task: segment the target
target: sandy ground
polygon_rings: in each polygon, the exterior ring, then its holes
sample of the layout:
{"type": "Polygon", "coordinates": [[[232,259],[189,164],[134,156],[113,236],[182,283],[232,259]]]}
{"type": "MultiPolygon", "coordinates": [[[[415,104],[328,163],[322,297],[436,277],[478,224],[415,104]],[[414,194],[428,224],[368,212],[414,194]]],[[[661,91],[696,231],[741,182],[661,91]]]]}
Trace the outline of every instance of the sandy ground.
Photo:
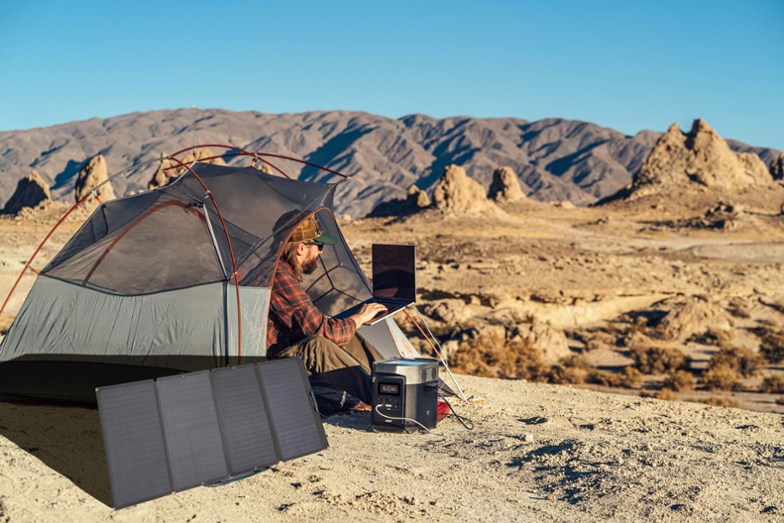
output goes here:
{"type": "Polygon", "coordinates": [[[484,404],[457,404],[457,410],[475,424],[471,432],[449,418],[428,434],[382,434],[370,432],[369,414],[335,417],[324,423],[330,447],[322,452],[274,467],[248,479],[217,487],[201,487],[113,512],[108,506],[109,494],[97,412],[90,409],[0,404],[0,522],[80,521],[401,521],[415,519],[438,521],[529,521],[533,522],[592,521],[781,521],[784,510],[784,428],[779,415],[598,393],[561,386],[465,377],[459,378],[469,393],[485,396],[484,404]]]}
{"type": "MultiPolygon", "coordinates": [[[[458,404],[458,411],[476,423],[470,432],[450,418],[429,434],[397,435],[371,433],[368,415],[339,416],[324,422],[330,447],[318,454],[280,465],[248,479],[219,487],[203,487],[112,512],[96,410],[0,403],[0,523],[32,521],[398,521],[414,519],[441,521],[781,521],[784,515],[784,428],[776,395],[756,393],[752,385],[738,392],[693,391],[679,396],[691,400],[720,395],[739,400],[743,407],[763,412],[639,398],[640,390],[624,389],[620,395],[561,386],[463,376],[461,381],[468,393],[487,399],[483,404],[458,404]]],[[[622,336],[630,326],[629,315],[655,312],[672,298],[708,295],[720,308],[742,307],[745,313],[730,319],[739,341],[756,347],[759,327],[784,325],[783,229],[780,218],[745,216],[732,232],[683,228],[666,223],[683,216],[601,209],[565,209],[533,203],[506,210],[506,217],[445,219],[434,229],[432,217],[421,216],[407,221],[376,219],[347,223],[343,229],[355,254],[367,266],[372,241],[416,243],[418,248],[421,306],[452,300],[463,304],[461,320],[493,325],[535,321],[566,331],[573,348],[587,353],[596,367],[617,367],[630,363],[623,347],[599,341],[622,336]]],[[[4,296],[51,223],[50,217],[38,221],[0,218],[0,293],[4,296]]],[[[34,266],[41,269],[79,224],[70,221],[55,237],[34,266]]],[[[718,349],[695,340],[677,341],[681,349],[705,361],[718,349]]],[[[13,317],[33,279],[27,275],[4,317],[13,317]]],[[[654,392],[660,387],[662,376],[647,376],[642,389],[654,392]]],[[[782,372],[782,368],[770,367],[764,373],[782,372]]]]}

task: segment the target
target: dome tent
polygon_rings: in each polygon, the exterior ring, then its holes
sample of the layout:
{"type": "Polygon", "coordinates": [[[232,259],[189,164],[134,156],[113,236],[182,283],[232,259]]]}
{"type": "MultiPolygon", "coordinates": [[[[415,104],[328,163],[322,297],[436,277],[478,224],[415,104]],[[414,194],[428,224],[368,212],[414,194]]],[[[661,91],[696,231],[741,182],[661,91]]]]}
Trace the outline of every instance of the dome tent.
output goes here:
{"type": "MultiPolygon", "coordinates": [[[[298,224],[314,213],[325,230],[340,240],[324,249],[319,267],[304,283],[315,304],[326,314],[335,314],[371,296],[371,288],[340,231],[331,208],[337,183],[301,181],[263,172],[253,167],[224,166],[198,162],[187,166],[183,174],[161,188],[102,203],[40,273],[0,347],[0,394],[36,397],[94,403],[94,387],[164,375],[258,361],[265,356],[267,315],[270,288],[282,247],[298,224]]],[[[387,357],[416,356],[416,352],[391,318],[373,326],[359,329],[387,357]]],[[[246,154],[271,165],[268,154],[250,153],[226,146],[229,155],[246,154]]]]}

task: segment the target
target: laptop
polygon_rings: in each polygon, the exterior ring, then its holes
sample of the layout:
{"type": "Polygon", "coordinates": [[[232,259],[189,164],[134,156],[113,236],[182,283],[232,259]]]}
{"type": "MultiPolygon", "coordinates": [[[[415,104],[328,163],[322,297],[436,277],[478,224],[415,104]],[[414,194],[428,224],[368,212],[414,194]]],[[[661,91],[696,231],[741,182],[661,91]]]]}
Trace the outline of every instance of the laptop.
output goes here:
{"type": "Polygon", "coordinates": [[[387,307],[387,311],[376,316],[368,324],[373,325],[396,313],[416,301],[415,245],[398,245],[372,244],[372,273],[373,297],[342,312],[335,317],[346,318],[358,312],[365,303],[375,302],[380,303],[387,307]]]}

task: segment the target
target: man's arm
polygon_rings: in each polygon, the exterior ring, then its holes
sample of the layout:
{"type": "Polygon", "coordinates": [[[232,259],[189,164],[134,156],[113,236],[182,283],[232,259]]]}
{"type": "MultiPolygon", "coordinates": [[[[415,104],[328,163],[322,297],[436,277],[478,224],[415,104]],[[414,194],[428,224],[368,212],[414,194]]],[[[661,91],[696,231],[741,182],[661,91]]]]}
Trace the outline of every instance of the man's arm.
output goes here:
{"type": "Polygon", "coordinates": [[[353,318],[338,319],[326,316],[317,308],[304,290],[301,283],[295,278],[289,266],[281,262],[273,286],[273,296],[271,302],[271,307],[284,325],[290,330],[290,339],[297,341],[312,335],[320,335],[340,346],[345,346],[355,334],[358,326],[353,318]]]}

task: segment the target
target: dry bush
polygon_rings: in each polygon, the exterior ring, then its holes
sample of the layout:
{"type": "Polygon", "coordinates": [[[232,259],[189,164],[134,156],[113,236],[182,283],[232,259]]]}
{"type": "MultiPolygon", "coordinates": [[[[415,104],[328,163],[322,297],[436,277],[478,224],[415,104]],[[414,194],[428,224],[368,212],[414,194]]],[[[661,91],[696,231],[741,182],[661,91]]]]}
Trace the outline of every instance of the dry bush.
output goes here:
{"type": "Polygon", "coordinates": [[[671,401],[677,401],[678,399],[676,394],[672,390],[665,388],[656,393],[654,396],[655,399],[671,401]]]}
{"type": "Polygon", "coordinates": [[[590,365],[587,360],[583,355],[577,354],[571,354],[560,359],[558,364],[563,367],[570,368],[574,368],[589,369],[590,365]]]}
{"type": "Polygon", "coordinates": [[[581,384],[585,382],[588,372],[586,369],[578,367],[566,367],[559,365],[553,365],[547,374],[547,381],[556,384],[581,384]]]}
{"type": "Polygon", "coordinates": [[[703,403],[712,406],[722,407],[729,408],[739,408],[740,405],[738,401],[733,399],[721,397],[710,397],[712,398],[702,399],[698,400],[699,403],[703,403]]]}
{"type": "Polygon", "coordinates": [[[738,386],[741,376],[735,369],[725,364],[720,364],[713,367],[705,374],[703,378],[706,389],[711,390],[731,390],[738,386]]]}
{"type": "Polygon", "coordinates": [[[623,379],[621,374],[603,370],[593,369],[587,374],[586,381],[589,383],[612,387],[620,387],[623,383],[623,379]]]}
{"type": "Polygon", "coordinates": [[[695,380],[693,376],[690,372],[679,370],[667,376],[664,381],[664,387],[671,389],[677,392],[685,392],[693,390],[695,385],[695,380]]]}
{"type": "Polygon", "coordinates": [[[754,377],[765,363],[764,358],[759,354],[747,348],[741,347],[730,347],[728,348],[723,348],[711,358],[709,366],[711,368],[722,365],[727,366],[735,370],[743,377],[754,377]]]}
{"type": "Polygon", "coordinates": [[[710,345],[720,347],[726,347],[731,346],[735,339],[735,335],[732,331],[724,329],[717,329],[709,328],[703,333],[694,333],[686,342],[694,342],[706,345],[710,345]]]}
{"type": "Polygon", "coordinates": [[[589,371],[586,377],[586,382],[599,385],[611,387],[638,388],[642,384],[643,376],[635,367],[625,367],[623,371],[619,373],[596,369],[589,371]]]}
{"type": "Polygon", "coordinates": [[[468,374],[485,377],[542,380],[547,374],[547,367],[543,362],[541,352],[529,343],[519,340],[506,341],[502,336],[492,333],[479,335],[475,338],[459,343],[457,349],[449,352],[449,365],[454,369],[468,374]]]}
{"type": "Polygon", "coordinates": [[[647,337],[648,331],[648,320],[643,316],[641,315],[636,317],[631,325],[630,324],[629,331],[630,335],[639,334],[646,335],[647,337]]]}
{"type": "Polygon", "coordinates": [[[778,330],[767,329],[761,340],[760,349],[761,355],[769,362],[775,364],[781,363],[784,359],[784,331],[778,330]]]}
{"type": "Polygon", "coordinates": [[[684,367],[687,360],[681,349],[664,347],[652,346],[646,347],[636,346],[629,349],[630,355],[634,361],[637,368],[644,374],[661,374],[667,372],[673,372],[684,367]]]}
{"type": "Polygon", "coordinates": [[[642,385],[643,381],[643,375],[637,368],[630,366],[626,366],[622,374],[622,385],[627,388],[638,388],[642,385]]]}
{"type": "Polygon", "coordinates": [[[765,377],[759,387],[759,391],[765,393],[784,393],[784,376],[778,375],[771,376],[765,377]]]}

